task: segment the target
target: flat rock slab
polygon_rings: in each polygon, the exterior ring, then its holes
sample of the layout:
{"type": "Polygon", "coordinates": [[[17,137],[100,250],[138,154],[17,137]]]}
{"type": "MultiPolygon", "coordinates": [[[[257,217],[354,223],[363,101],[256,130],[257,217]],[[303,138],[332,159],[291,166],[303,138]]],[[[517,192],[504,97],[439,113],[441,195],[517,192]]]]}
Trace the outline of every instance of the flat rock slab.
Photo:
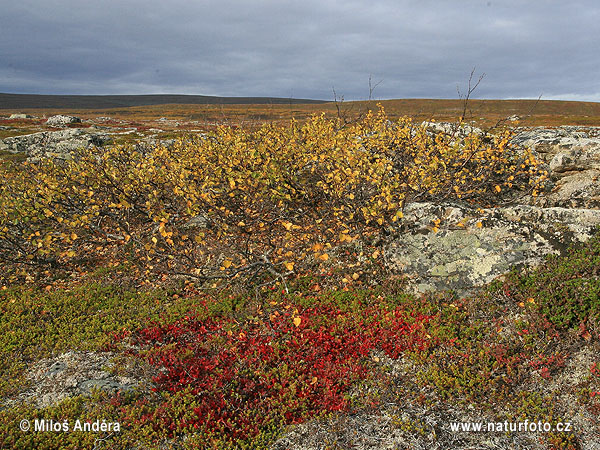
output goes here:
{"type": "Polygon", "coordinates": [[[386,266],[393,272],[408,276],[410,287],[417,293],[444,290],[452,290],[460,295],[464,295],[506,273],[513,267],[539,265],[548,254],[563,254],[570,245],[584,243],[593,236],[595,227],[600,225],[600,210],[559,208],[559,207],[546,208],[524,205],[502,208],[476,210],[464,206],[440,205],[429,203],[414,203],[405,208],[404,228],[399,236],[394,236],[384,248],[386,266]],[[435,231],[436,220],[439,225],[435,231]]]}
{"type": "Polygon", "coordinates": [[[5,400],[0,408],[7,407],[23,402],[32,402],[38,409],[54,405],[66,398],[71,397],[90,394],[94,389],[98,389],[110,392],[125,392],[140,388],[150,382],[141,378],[129,376],[119,376],[110,373],[111,360],[115,355],[109,352],[104,353],[81,351],[69,351],[56,357],[39,360],[31,365],[26,376],[30,383],[30,388],[23,392],[15,399],[5,400]]]}
{"type": "Polygon", "coordinates": [[[67,129],[65,130],[33,133],[32,134],[8,138],[0,140],[0,150],[16,153],[25,153],[30,158],[34,158],[47,157],[59,159],[70,159],[70,154],[80,148],[86,148],[92,146],[100,146],[109,141],[109,136],[102,134],[87,133],[80,129],[67,129]]]}

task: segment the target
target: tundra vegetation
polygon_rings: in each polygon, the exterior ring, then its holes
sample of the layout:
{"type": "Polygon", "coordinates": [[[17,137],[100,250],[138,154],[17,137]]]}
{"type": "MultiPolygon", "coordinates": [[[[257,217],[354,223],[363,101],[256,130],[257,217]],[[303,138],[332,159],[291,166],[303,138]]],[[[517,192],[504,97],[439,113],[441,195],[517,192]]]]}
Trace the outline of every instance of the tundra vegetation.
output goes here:
{"type": "MultiPolygon", "coordinates": [[[[78,151],[70,161],[2,161],[0,168],[0,287],[0,397],[14,398],[27,387],[26,368],[35,360],[69,350],[111,351],[119,355],[121,371],[143,370],[153,374],[151,388],[114,394],[98,391],[43,408],[16,402],[0,410],[0,440],[3,448],[137,448],[268,448],[291,425],[355,411],[376,410],[383,405],[417,404],[435,410],[451,405],[474,409],[502,421],[568,422],[568,398],[597,416],[600,406],[600,378],[596,360],[569,393],[558,381],[572,353],[598,340],[600,242],[596,237],[585,249],[572,249],[566,256],[549,258],[541,267],[512,272],[468,299],[446,292],[416,296],[405,291],[403,279],[389,274],[383,262],[382,238],[402,231],[403,208],[411,202],[448,200],[486,207],[509,203],[518,195],[543,195],[547,174],[531,152],[512,146],[510,128],[490,134],[434,133],[404,117],[391,122],[382,107],[351,123],[317,114],[303,123],[268,124],[250,129],[222,126],[204,135],[188,135],[167,146],[140,147],[131,143],[78,151]],[[101,436],[82,432],[24,433],[18,429],[21,418],[120,422],[122,431],[101,436]],[[412,371],[400,380],[394,366],[400,361],[412,371]]],[[[575,430],[539,436],[547,448],[580,448],[575,430]]],[[[413,436],[424,432],[421,423],[408,423],[398,416],[394,426],[413,436]]],[[[437,233],[439,224],[432,223],[428,232],[437,233]]]]}

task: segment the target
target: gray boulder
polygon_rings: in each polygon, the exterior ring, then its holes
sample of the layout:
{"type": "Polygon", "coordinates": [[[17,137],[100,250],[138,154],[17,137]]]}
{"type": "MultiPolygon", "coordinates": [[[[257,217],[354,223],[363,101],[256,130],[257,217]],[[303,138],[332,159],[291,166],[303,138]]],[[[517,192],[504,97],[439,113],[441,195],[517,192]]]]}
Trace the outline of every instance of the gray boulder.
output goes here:
{"type": "Polygon", "coordinates": [[[65,115],[56,115],[48,118],[46,122],[47,127],[48,126],[61,127],[70,124],[77,123],[81,123],[81,119],[77,117],[73,116],[65,115]]]}
{"type": "Polygon", "coordinates": [[[195,216],[189,219],[183,226],[184,229],[192,230],[195,229],[206,229],[211,227],[211,221],[209,217],[203,213],[195,216]]]}
{"type": "Polygon", "coordinates": [[[534,266],[540,263],[546,255],[564,253],[570,244],[584,243],[592,237],[596,226],[600,225],[600,210],[587,209],[543,208],[527,205],[479,210],[457,205],[438,205],[431,203],[414,203],[406,206],[402,232],[390,239],[384,249],[385,264],[392,272],[407,276],[412,290],[419,293],[449,289],[464,295],[506,273],[514,266],[534,266]]]}
{"type": "Polygon", "coordinates": [[[442,122],[431,122],[425,121],[420,124],[428,129],[427,130],[435,134],[440,133],[446,134],[452,136],[459,138],[463,138],[471,134],[474,134],[479,136],[483,136],[484,132],[479,128],[470,125],[464,124],[460,125],[456,123],[442,122]]]}
{"type": "Polygon", "coordinates": [[[13,153],[26,153],[30,159],[36,158],[47,157],[58,159],[71,159],[71,153],[77,149],[104,145],[109,139],[107,135],[87,133],[80,129],[68,129],[64,130],[51,132],[42,132],[26,135],[8,138],[0,140],[0,151],[7,151],[13,153]]]}
{"type": "Polygon", "coordinates": [[[18,113],[14,114],[9,115],[9,119],[30,119],[34,117],[28,114],[18,113]]]}
{"type": "Polygon", "coordinates": [[[109,352],[104,353],[80,351],[69,351],[57,356],[36,361],[29,366],[24,378],[30,380],[29,388],[19,394],[18,398],[6,398],[0,400],[0,409],[24,403],[32,403],[39,408],[43,408],[55,405],[66,398],[88,394],[96,389],[114,392],[119,392],[131,391],[135,389],[146,389],[150,384],[150,379],[131,373],[124,375],[117,375],[110,369],[115,366],[112,360],[116,355],[109,352]]]}
{"type": "Polygon", "coordinates": [[[537,128],[522,131],[513,138],[513,143],[525,147],[531,148],[536,156],[545,164],[550,176],[550,190],[545,196],[525,199],[525,203],[543,207],[569,207],[598,209],[600,205],[600,183],[598,183],[600,172],[600,138],[596,129],[570,126],[564,126],[553,129],[537,128]]]}

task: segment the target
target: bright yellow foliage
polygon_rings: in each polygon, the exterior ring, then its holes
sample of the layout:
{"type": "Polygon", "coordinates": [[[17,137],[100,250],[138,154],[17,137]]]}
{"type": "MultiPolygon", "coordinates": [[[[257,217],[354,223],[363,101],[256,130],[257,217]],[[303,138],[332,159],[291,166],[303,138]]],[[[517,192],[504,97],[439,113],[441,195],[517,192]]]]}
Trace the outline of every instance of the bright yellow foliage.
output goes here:
{"type": "Polygon", "coordinates": [[[496,201],[514,189],[538,191],[545,177],[532,154],[511,147],[509,131],[486,141],[475,134],[458,141],[442,135],[433,136],[406,117],[392,124],[381,107],[378,112],[370,112],[362,121],[349,125],[317,115],[303,125],[293,122],[288,127],[267,125],[253,132],[222,127],[210,135],[180,139],[171,147],[158,146],[148,150],[129,145],[97,150],[81,150],[72,161],[57,164],[49,160],[0,169],[0,262],[11,267],[43,268],[50,264],[66,264],[73,258],[100,258],[106,249],[120,246],[114,257],[128,259],[162,274],[179,273],[205,279],[253,274],[262,269],[270,272],[302,266],[311,250],[320,262],[329,259],[322,249],[352,242],[358,235],[401,225],[404,205],[412,201],[461,200],[485,206],[491,197],[496,201]],[[189,225],[197,218],[204,218],[204,225],[189,225]]]}

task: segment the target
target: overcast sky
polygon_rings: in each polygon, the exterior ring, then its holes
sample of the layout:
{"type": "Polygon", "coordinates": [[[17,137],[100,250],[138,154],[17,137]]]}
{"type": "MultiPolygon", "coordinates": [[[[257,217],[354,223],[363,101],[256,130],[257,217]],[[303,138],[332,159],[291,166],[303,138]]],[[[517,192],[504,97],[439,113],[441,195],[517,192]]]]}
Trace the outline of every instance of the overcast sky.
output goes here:
{"type": "Polygon", "coordinates": [[[541,0],[309,0],[295,1],[275,0],[213,1],[191,0],[93,0],[0,0],[0,92],[50,94],[190,94],[232,96],[269,96],[333,100],[332,88],[347,101],[368,99],[370,74],[375,87],[373,98],[458,98],[457,85],[464,94],[471,69],[475,68],[475,78],[486,73],[473,98],[532,98],[600,101],[600,2],[596,0],[567,1],[541,0]]]}

